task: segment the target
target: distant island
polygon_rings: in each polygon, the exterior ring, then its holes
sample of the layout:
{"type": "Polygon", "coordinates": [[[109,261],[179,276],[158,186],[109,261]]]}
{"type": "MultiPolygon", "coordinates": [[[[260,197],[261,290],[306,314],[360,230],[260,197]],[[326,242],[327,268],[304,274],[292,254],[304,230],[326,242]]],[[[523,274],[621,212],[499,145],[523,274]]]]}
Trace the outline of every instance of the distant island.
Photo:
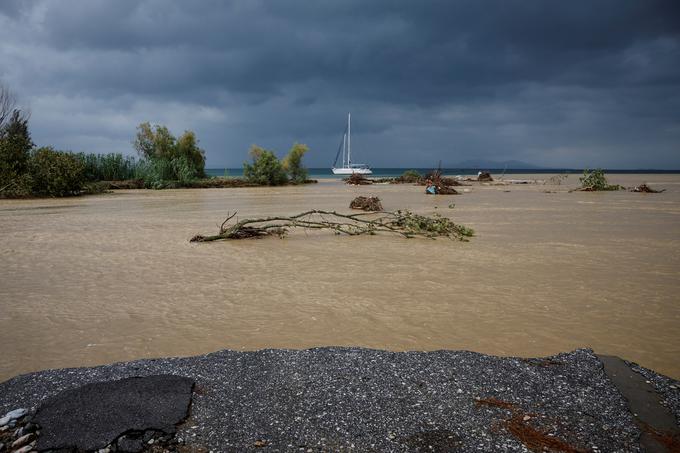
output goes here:
{"type": "Polygon", "coordinates": [[[447,168],[470,169],[501,169],[505,168],[512,169],[543,169],[544,167],[539,166],[516,160],[497,161],[482,159],[469,159],[452,165],[448,165],[447,168]]]}

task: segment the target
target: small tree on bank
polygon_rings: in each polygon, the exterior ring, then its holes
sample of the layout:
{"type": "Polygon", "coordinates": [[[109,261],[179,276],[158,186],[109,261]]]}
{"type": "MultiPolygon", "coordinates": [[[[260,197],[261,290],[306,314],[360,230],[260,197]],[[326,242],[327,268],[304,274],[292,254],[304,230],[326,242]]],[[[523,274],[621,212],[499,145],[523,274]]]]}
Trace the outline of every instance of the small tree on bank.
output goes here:
{"type": "Polygon", "coordinates": [[[307,181],[308,175],[307,169],[302,166],[302,159],[304,155],[309,149],[307,145],[298,143],[295,143],[290,150],[288,154],[284,159],[282,163],[283,168],[290,179],[290,182],[297,184],[301,184],[307,181]]]}
{"type": "Polygon", "coordinates": [[[588,191],[611,191],[620,190],[622,187],[618,185],[610,185],[608,182],[602,169],[597,169],[593,170],[585,169],[582,177],[578,178],[581,184],[581,190],[588,191]]]}
{"type": "Polygon", "coordinates": [[[37,195],[59,197],[75,195],[79,195],[85,181],[84,174],[85,167],[83,161],[77,156],[69,152],[57,151],[50,147],[42,147],[33,152],[30,162],[30,172],[32,193],[37,195]]]}
{"type": "Polygon", "coordinates": [[[17,107],[15,97],[8,89],[0,84],[0,196],[24,196],[30,192],[30,182],[27,173],[31,150],[33,146],[28,127],[28,115],[17,107]]]}
{"type": "Polygon", "coordinates": [[[196,178],[201,178],[205,176],[205,153],[198,145],[198,141],[193,131],[186,131],[179,138],[175,138],[165,126],[159,125],[152,126],[147,122],[140,124],[137,128],[137,134],[133,142],[134,147],[142,158],[146,160],[147,164],[143,166],[143,178],[153,186],[161,186],[164,181],[173,180],[183,183],[196,178]]]}
{"type": "Polygon", "coordinates": [[[267,150],[256,145],[252,145],[249,152],[252,159],[252,165],[244,161],[244,176],[249,182],[260,185],[271,185],[269,186],[283,185],[288,182],[288,178],[282,164],[273,152],[267,150]]]}

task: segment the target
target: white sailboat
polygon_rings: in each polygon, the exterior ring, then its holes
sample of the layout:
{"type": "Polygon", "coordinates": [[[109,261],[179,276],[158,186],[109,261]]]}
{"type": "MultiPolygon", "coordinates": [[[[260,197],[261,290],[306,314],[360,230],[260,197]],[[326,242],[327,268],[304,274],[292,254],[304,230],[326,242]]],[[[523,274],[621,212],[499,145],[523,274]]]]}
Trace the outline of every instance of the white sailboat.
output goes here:
{"type": "Polygon", "coordinates": [[[353,164],[351,160],[351,114],[348,113],[348,117],[347,126],[345,131],[332,168],[333,174],[340,175],[362,174],[367,175],[372,173],[371,169],[365,164],[353,164]],[[342,164],[340,167],[336,167],[336,165],[341,153],[342,153],[342,164]]]}

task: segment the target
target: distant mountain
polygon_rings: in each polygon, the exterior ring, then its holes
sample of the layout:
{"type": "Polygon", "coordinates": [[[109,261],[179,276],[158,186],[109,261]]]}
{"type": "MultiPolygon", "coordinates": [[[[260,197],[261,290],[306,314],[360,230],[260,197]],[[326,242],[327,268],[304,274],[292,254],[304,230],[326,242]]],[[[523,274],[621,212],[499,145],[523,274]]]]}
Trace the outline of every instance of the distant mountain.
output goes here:
{"type": "Polygon", "coordinates": [[[512,169],[541,169],[542,167],[516,160],[497,161],[482,159],[469,159],[471,160],[466,160],[453,165],[446,165],[450,168],[471,169],[501,169],[505,168],[512,169]]]}

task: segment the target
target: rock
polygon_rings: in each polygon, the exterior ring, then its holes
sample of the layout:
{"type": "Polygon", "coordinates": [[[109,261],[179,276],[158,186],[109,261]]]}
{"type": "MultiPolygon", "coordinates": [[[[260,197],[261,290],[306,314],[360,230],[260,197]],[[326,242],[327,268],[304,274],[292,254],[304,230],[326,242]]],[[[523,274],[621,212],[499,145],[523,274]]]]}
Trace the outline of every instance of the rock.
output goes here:
{"type": "Polygon", "coordinates": [[[12,448],[18,448],[27,444],[31,442],[35,438],[35,434],[31,433],[24,435],[15,440],[12,444],[12,448]]]}
{"type": "Polygon", "coordinates": [[[13,453],[28,453],[32,451],[34,446],[35,446],[35,442],[13,451],[13,453]]]}
{"type": "Polygon", "coordinates": [[[25,435],[30,433],[34,433],[37,429],[37,425],[34,424],[29,422],[26,425],[19,428],[14,432],[16,438],[21,437],[25,435]]]}
{"type": "Polygon", "coordinates": [[[20,408],[11,411],[4,415],[0,420],[0,426],[4,426],[10,424],[14,421],[22,417],[28,413],[27,409],[20,408]]]}
{"type": "Polygon", "coordinates": [[[124,433],[151,430],[174,434],[176,430],[175,425],[187,417],[192,394],[193,380],[185,377],[170,375],[157,375],[155,376],[126,378],[122,380],[93,383],[77,388],[64,391],[45,401],[38,409],[32,421],[41,426],[41,431],[37,446],[37,450],[97,450],[105,448],[124,433]]]}
{"type": "Polygon", "coordinates": [[[148,442],[153,440],[153,439],[156,434],[156,432],[152,430],[149,430],[144,433],[143,438],[142,437],[143,442],[148,443],[148,442]]]}
{"type": "Polygon", "coordinates": [[[489,182],[493,181],[493,179],[490,173],[485,171],[478,173],[478,177],[477,180],[480,181],[489,182]]]}
{"type": "Polygon", "coordinates": [[[133,453],[137,453],[143,450],[145,447],[142,437],[132,437],[125,435],[118,439],[117,444],[117,451],[124,452],[133,453]]]}
{"type": "Polygon", "coordinates": [[[5,448],[5,447],[4,443],[0,442],[0,452],[3,452],[5,448]]]}

